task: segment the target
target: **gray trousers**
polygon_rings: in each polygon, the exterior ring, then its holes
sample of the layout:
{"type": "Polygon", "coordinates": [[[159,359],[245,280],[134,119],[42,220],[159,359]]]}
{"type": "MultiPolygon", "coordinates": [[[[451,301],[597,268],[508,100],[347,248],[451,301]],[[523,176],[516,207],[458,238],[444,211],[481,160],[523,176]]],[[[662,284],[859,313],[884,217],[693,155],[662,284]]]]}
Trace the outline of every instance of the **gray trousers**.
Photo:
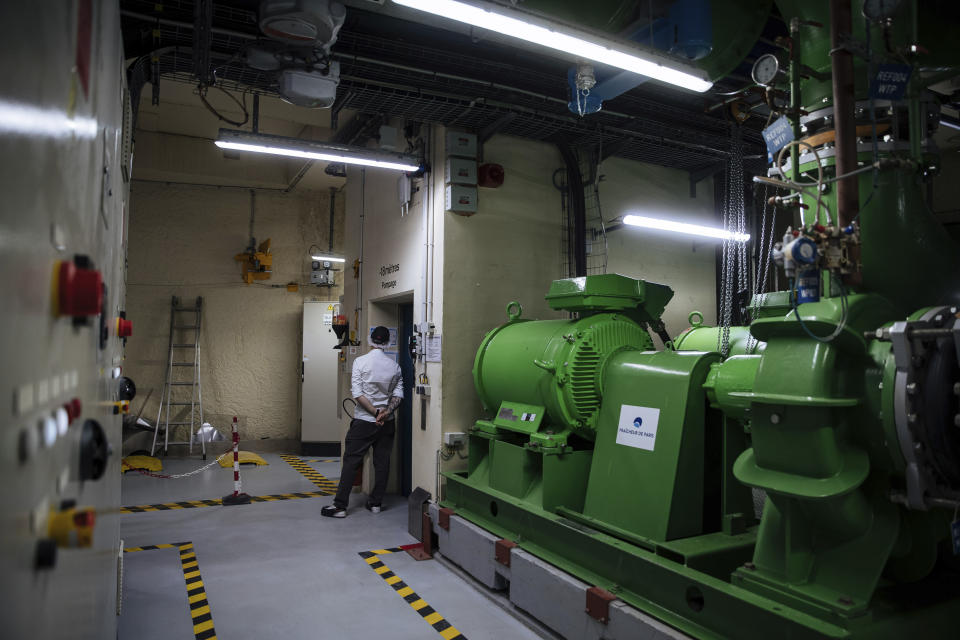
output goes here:
{"type": "Polygon", "coordinates": [[[386,488],[389,472],[390,461],[395,433],[395,419],[391,418],[381,426],[373,422],[357,419],[352,419],[346,436],[341,474],[336,495],[333,502],[334,506],[345,509],[348,505],[356,473],[362,464],[364,456],[368,449],[373,448],[372,458],[375,471],[375,480],[373,489],[369,496],[368,502],[375,505],[381,504],[386,488]]]}

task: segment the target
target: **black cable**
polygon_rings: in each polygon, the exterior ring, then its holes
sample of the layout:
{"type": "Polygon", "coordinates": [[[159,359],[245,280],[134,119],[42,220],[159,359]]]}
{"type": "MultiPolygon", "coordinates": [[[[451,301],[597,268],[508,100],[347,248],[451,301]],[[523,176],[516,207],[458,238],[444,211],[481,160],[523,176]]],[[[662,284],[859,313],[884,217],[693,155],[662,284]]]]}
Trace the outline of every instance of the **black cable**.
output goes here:
{"type": "Polygon", "coordinates": [[[347,397],[342,400],[341,404],[343,411],[349,415],[353,420],[353,411],[349,409],[345,405],[346,401],[350,401],[354,404],[354,410],[357,404],[356,401],[351,398],[347,397]]]}
{"type": "Polygon", "coordinates": [[[243,112],[244,116],[242,121],[233,120],[222,115],[207,101],[206,94],[209,88],[201,84],[197,86],[200,99],[204,106],[221,121],[222,121],[237,127],[242,126],[248,122],[249,116],[245,102],[246,92],[242,94],[243,101],[239,100],[232,94],[218,85],[210,85],[218,89],[233,100],[243,112]]]}

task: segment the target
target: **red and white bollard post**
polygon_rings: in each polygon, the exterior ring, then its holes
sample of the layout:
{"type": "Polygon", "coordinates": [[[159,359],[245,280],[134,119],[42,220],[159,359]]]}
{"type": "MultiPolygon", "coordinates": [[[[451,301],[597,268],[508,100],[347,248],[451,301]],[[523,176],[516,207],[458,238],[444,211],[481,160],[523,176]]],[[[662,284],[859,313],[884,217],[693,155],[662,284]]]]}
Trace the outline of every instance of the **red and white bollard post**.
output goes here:
{"type": "Polygon", "coordinates": [[[241,484],[239,466],[239,438],[237,417],[233,417],[232,427],[233,453],[234,486],[234,490],[233,494],[226,496],[222,499],[222,504],[226,506],[244,504],[250,504],[251,500],[249,495],[241,492],[241,484]]]}

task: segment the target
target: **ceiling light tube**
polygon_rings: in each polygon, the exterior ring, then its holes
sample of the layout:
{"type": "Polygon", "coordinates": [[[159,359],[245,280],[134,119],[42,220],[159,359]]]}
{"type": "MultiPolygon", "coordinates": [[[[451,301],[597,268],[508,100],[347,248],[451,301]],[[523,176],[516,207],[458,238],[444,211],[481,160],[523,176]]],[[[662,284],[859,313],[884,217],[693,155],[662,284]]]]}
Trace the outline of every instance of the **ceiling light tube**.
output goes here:
{"type": "Polygon", "coordinates": [[[419,171],[420,165],[418,159],[412,156],[368,149],[360,147],[302,140],[293,138],[225,129],[221,129],[215,143],[219,148],[257,153],[373,167],[408,172],[419,171]]]}
{"type": "Polygon", "coordinates": [[[487,2],[465,2],[457,0],[392,0],[397,4],[461,22],[523,40],[568,54],[635,73],[670,84],[700,92],[706,92],[712,85],[705,72],[681,61],[627,42],[619,42],[579,29],[543,19],[523,11],[487,2]]]}
{"type": "Polygon", "coordinates": [[[678,233],[723,240],[732,240],[736,242],[747,242],[751,239],[749,234],[730,231],[718,228],[663,219],[652,218],[638,215],[625,215],[623,219],[623,224],[645,228],[668,231],[678,233]]]}
{"type": "Polygon", "coordinates": [[[341,263],[345,262],[345,258],[339,258],[330,256],[316,255],[311,255],[312,260],[334,262],[341,263]]]}

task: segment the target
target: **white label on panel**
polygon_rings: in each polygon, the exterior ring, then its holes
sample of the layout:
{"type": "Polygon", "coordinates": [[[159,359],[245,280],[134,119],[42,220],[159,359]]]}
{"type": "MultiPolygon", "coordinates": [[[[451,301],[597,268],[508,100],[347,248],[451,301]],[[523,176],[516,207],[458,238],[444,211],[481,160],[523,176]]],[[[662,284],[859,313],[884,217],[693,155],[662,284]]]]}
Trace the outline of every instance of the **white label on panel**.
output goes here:
{"type": "Polygon", "coordinates": [[[655,446],[660,409],[622,404],[619,421],[616,442],[622,445],[653,451],[655,446]]]}

